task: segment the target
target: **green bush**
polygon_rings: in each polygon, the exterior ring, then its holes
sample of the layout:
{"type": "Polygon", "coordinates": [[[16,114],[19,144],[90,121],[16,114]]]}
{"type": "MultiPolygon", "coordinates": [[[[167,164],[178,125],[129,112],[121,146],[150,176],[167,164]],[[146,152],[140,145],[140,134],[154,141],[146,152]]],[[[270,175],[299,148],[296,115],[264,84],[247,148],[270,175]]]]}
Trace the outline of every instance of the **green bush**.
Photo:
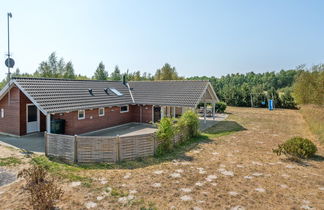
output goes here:
{"type": "Polygon", "coordinates": [[[227,107],[226,103],[224,102],[217,102],[215,105],[215,111],[218,113],[224,113],[227,107]]]}
{"type": "Polygon", "coordinates": [[[305,138],[298,137],[294,137],[279,145],[277,149],[273,149],[273,152],[279,155],[283,154],[290,158],[304,158],[302,159],[308,158],[312,156],[316,153],[317,149],[315,144],[309,140],[305,138]]]}
{"type": "Polygon", "coordinates": [[[195,137],[199,135],[199,118],[196,112],[192,110],[188,110],[182,115],[177,124],[178,130],[180,130],[187,136],[186,139],[191,139],[189,138],[195,137]]]}
{"type": "Polygon", "coordinates": [[[285,88],[283,94],[280,95],[280,107],[283,108],[292,109],[296,109],[296,104],[293,97],[292,96],[292,91],[290,90],[291,89],[285,88]]]}
{"type": "Polygon", "coordinates": [[[175,128],[173,124],[173,120],[170,118],[164,117],[164,119],[163,117],[158,125],[157,136],[157,137],[159,145],[156,152],[157,152],[158,155],[171,151],[173,147],[173,141],[172,141],[175,134],[175,128]]]}

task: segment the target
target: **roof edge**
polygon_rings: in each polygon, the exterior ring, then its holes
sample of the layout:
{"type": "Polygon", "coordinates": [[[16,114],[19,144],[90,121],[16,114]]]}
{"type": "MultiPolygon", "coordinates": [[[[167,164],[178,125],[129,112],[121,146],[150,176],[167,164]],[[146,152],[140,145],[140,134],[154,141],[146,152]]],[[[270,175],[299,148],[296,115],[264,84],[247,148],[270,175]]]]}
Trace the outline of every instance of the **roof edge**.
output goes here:
{"type": "Polygon", "coordinates": [[[134,83],[149,82],[209,82],[209,80],[142,80],[140,81],[129,81],[127,82],[134,83]]]}
{"type": "Polygon", "coordinates": [[[37,108],[45,115],[49,114],[47,113],[48,112],[44,110],[34,99],[30,94],[29,96],[29,93],[15,80],[11,81],[18,87],[16,88],[19,88],[22,93],[23,91],[23,93],[37,108]]]}
{"type": "Polygon", "coordinates": [[[46,80],[63,81],[83,81],[100,82],[118,82],[122,83],[122,81],[110,80],[88,80],[74,79],[58,78],[53,78],[37,77],[12,77],[13,80],[21,79],[38,80],[46,80]]]}

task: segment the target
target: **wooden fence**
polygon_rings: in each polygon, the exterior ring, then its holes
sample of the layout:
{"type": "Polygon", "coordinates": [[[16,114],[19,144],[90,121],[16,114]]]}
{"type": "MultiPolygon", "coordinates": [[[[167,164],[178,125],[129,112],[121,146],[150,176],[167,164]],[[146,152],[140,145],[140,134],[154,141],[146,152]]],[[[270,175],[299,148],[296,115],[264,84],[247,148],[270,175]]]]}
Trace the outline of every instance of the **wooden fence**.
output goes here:
{"type": "Polygon", "coordinates": [[[73,136],[63,135],[53,134],[49,134],[45,133],[45,154],[48,156],[52,156],[60,159],[67,162],[71,163],[75,162],[75,156],[76,152],[75,143],[75,137],[73,136]]]}
{"type": "Polygon", "coordinates": [[[54,134],[49,134],[45,133],[45,154],[48,156],[55,157],[69,163],[82,163],[105,162],[116,162],[124,160],[133,160],[140,157],[145,157],[154,155],[157,143],[154,133],[141,135],[108,137],[102,136],[73,136],[54,134]]]}

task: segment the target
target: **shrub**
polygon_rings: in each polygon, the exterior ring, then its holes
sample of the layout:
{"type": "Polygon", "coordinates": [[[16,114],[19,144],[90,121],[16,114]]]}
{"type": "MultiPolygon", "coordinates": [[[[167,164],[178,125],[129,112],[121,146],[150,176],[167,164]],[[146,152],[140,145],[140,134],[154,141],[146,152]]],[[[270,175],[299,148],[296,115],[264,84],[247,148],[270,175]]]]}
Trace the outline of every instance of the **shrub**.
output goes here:
{"type": "Polygon", "coordinates": [[[296,109],[296,104],[293,97],[292,96],[292,91],[290,89],[286,88],[283,93],[283,94],[280,95],[280,98],[281,108],[294,109],[296,109]]]}
{"type": "Polygon", "coordinates": [[[164,117],[164,119],[163,117],[158,125],[157,136],[157,137],[159,145],[157,149],[157,154],[163,154],[163,153],[171,151],[173,147],[173,143],[172,140],[174,136],[175,132],[175,130],[172,119],[170,118],[164,117]]]}
{"type": "Polygon", "coordinates": [[[49,176],[48,172],[41,166],[33,165],[31,168],[22,170],[18,175],[18,177],[23,177],[26,181],[25,189],[30,193],[29,201],[35,210],[55,209],[55,205],[58,200],[62,197],[63,193],[62,189],[58,187],[54,178],[49,176]]]}
{"type": "Polygon", "coordinates": [[[186,136],[186,140],[187,139],[198,136],[199,134],[198,130],[199,128],[199,119],[197,113],[191,110],[188,110],[182,115],[177,124],[180,131],[181,132],[186,136]]]}
{"type": "Polygon", "coordinates": [[[226,103],[224,102],[217,102],[215,105],[215,111],[218,113],[224,113],[227,107],[226,103]]]}
{"type": "Polygon", "coordinates": [[[290,158],[308,158],[312,156],[316,153],[317,150],[316,145],[309,140],[305,138],[298,137],[294,137],[279,145],[277,149],[273,149],[273,152],[279,155],[283,154],[290,158]]]}

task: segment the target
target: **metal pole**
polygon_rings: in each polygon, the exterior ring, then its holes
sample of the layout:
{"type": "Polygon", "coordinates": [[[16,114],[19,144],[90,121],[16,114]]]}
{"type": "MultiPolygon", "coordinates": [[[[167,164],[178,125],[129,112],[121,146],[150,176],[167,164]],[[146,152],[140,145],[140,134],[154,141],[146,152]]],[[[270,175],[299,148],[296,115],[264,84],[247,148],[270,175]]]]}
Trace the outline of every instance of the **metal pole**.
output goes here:
{"type": "MultiPolygon", "coordinates": [[[[9,37],[10,33],[9,22],[9,18],[13,17],[12,16],[12,14],[11,13],[7,13],[7,22],[8,38],[8,59],[10,59],[10,35],[9,37]]],[[[10,70],[10,66],[8,66],[8,76],[7,74],[8,78],[8,82],[9,82],[11,77],[10,74],[11,76],[10,70]]]]}
{"type": "Polygon", "coordinates": [[[207,112],[206,108],[207,110],[207,105],[205,101],[204,104],[204,124],[206,124],[206,110],[207,112]]]}

